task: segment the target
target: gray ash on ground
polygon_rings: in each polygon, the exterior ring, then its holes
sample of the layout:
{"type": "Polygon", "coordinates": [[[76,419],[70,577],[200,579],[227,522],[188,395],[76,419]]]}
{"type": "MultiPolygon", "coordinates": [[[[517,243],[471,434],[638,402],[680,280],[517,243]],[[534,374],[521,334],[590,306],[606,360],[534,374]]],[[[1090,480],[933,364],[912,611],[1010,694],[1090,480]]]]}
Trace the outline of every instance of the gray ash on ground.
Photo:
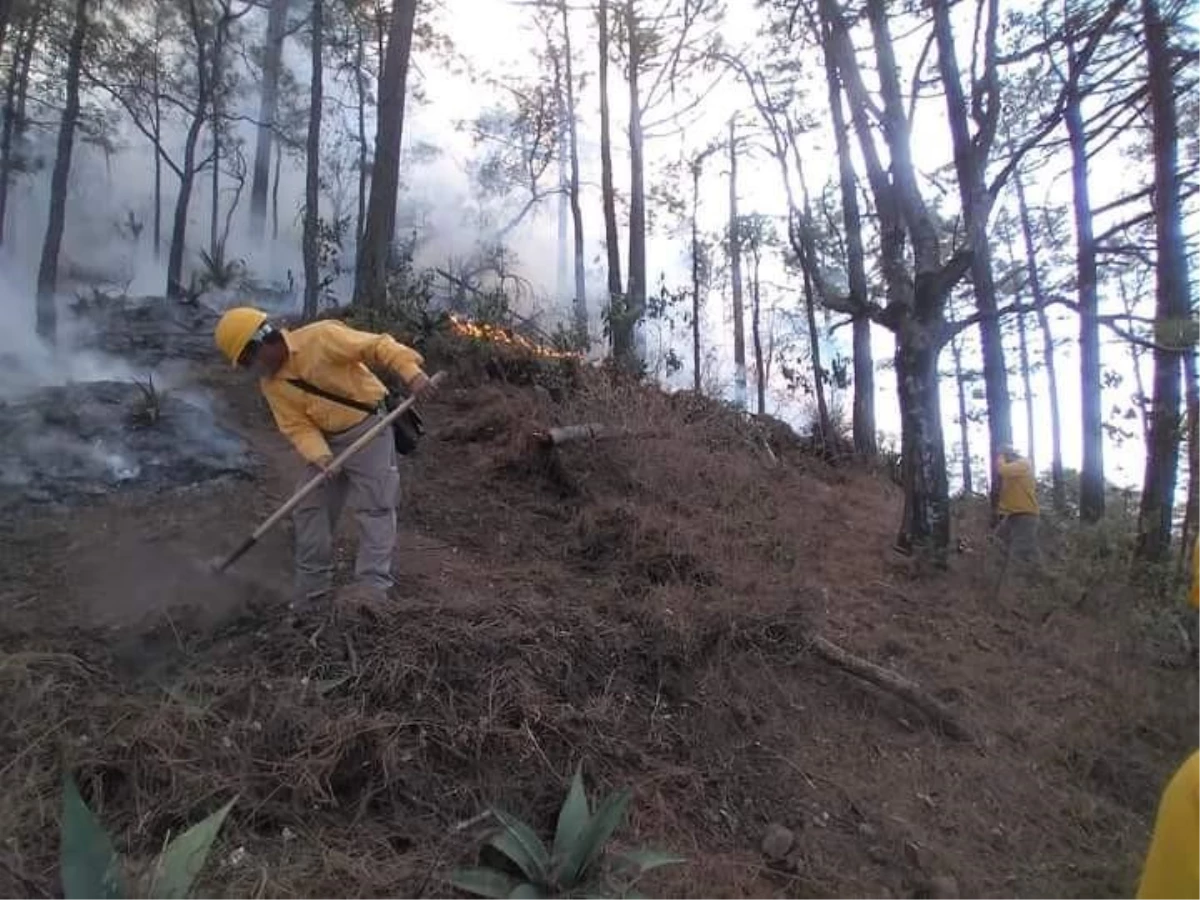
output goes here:
{"type": "Polygon", "coordinates": [[[136,365],[151,366],[177,360],[210,361],[215,353],[212,335],[219,314],[201,303],[188,303],[157,297],[127,298],[99,294],[91,298],[82,298],[71,307],[82,326],[78,340],[81,346],[120,357],[136,365]]]}
{"type": "Polygon", "coordinates": [[[0,509],[24,503],[69,503],[127,488],[158,490],[197,483],[224,476],[246,477],[254,460],[243,439],[218,424],[202,398],[152,391],[134,382],[99,381],[43,388],[0,403],[0,509]]]}

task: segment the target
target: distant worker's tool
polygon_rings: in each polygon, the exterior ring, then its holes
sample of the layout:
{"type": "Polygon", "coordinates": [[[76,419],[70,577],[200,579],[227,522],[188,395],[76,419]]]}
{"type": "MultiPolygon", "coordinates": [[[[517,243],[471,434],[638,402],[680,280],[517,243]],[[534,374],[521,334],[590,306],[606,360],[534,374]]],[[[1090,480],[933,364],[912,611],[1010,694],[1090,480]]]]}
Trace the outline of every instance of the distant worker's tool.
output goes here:
{"type": "MultiPolygon", "coordinates": [[[[416,401],[417,397],[410,397],[389,411],[336,457],[317,475],[297,490],[295,494],[259,526],[230,554],[214,563],[213,568],[218,572],[223,572],[246,553],[269,531],[297,507],[306,497],[339,472],[347,461],[408,411],[416,401]]],[[[430,379],[433,386],[437,386],[445,377],[445,373],[439,371],[430,379]]]]}

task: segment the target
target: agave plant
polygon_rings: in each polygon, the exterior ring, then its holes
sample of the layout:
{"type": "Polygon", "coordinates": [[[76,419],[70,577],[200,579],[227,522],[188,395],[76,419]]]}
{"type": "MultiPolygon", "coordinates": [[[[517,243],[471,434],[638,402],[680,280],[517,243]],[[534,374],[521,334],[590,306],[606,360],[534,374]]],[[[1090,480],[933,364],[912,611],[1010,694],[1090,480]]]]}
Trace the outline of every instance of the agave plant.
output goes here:
{"type": "Polygon", "coordinates": [[[228,259],[226,255],[226,246],[224,241],[219,241],[209,251],[201,249],[199,255],[203,270],[198,278],[202,287],[220,290],[233,286],[245,272],[245,263],[240,258],[228,259]]]}
{"type": "Polygon", "coordinates": [[[585,792],[581,774],[577,769],[559,814],[553,844],[550,850],[526,823],[498,808],[492,811],[501,828],[487,840],[486,846],[498,852],[514,866],[520,877],[499,868],[478,867],[455,870],[449,879],[455,887],[484,898],[525,898],[558,897],[587,892],[632,897],[632,889],[644,874],[660,867],[686,862],[683,858],[653,851],[643,850],[612,855],[612,873],[603,865],[607,843],[625,815],[632,794],[627,788],[609,795],[592,813],[585,792]]]}
{"type": "MultiPolygon", "coordinates": [[[[123,898],[129,896],[122,861],[114,848],[111,838],[83,800],[73,778],[69,775],[65,778],[61,827],[60,870],[65,898],[123,898]]],[[[230,803],[168,842],[156,859],[143,885],[142,896],[179,899],[187,897],[208,855],[214,840],[234,802],[230,803]]]]}

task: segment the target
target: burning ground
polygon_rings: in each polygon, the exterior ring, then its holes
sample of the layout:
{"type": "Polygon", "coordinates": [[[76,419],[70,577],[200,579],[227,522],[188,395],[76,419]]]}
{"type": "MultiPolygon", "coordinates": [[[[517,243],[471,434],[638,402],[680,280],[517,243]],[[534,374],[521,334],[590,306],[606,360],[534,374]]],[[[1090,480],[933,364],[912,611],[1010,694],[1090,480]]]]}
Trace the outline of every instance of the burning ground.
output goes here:
{"type": "MultiPolygon", "coordinates": [[[[58,892],[56,823],[61,773],[68,766],[123,848],[144,859],[165,836],[235,796],[239,799],[199,890],[210,895],[446,895],[448,867],[472,860],[483,827],[456,828],[496,803],[549,831],[569,775],[579,762],[595,788],[633,787],[632,815],[618,840],[680,852],[690,863],[643,885],[651,893],[700,896],[769,895],[1122,895],[1132,890],[1161,782],[1195,742],[1195,660],[1130,597],[1055,581],[1055,589],[992,598],[977,553],[963,554],[946,574],[917,573],[887,552],[901,497],[890,483],[866,470],[827,467],[778,426],[751,422],[692,395],[666,396],[562,359],[470,335],[432,337],[427,353],[452,370],[453,383],[426,412],[432,433],[406,468],[398,565],[402,599],[383,622],[346,615],[289,620],[287,535],[274,535],[225,583],[198,579],[190,563],[228,549],[291,492],[298,467],[253,393],[223,366],[197,370],[218,418],[261,458],[254,480],[217,479],[166,492],[138,481],[65,511],[19,502],[4,516],[0,580],[0,792],[0,893],[39,896],[58,892]],[[905,700],[851,676],[818,653],[818,637],[908,677],[960,727],[953,733],[905,700]],[[533,435],[582,422],[604,424],[607,437],[550,448],[533,435]],[[792,844],[767,858],[759,847],[769,825],[789,830],[792,844]]],[[[959,530],[979,547],[980,510],[964,508],[959,530]]]]}

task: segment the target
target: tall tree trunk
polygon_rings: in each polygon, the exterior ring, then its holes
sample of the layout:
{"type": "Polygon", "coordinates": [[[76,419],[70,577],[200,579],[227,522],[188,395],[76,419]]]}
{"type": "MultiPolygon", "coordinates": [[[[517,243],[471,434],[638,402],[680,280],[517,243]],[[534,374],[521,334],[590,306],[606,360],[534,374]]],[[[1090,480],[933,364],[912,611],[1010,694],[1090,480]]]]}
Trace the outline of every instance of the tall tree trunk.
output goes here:
{"type": "Polygon", "coordinates": [[[1080,474],[1080,516],[1084,522],[1094,522],[1103,517],[1105,504],[1103,429],[1096,254],[1089,190],[1086,136],[1078,87],[1068,85],[1064,114],[1072,161],[1073,208],[1077,238],[1076,273],[1079,317],[1082,466],[1080,474]]]}
{"type": "Polygon", "coordinates": [[[599,40],[598,78],[600,98],[600,140],[602,197],[607,263],[607,282],[609,297],[609,327],[613,342],[613,354],[616,358],[616,323],[624,314],[619,246],[615,202],[614,174],[611,147],[611,127],[608,94],[609,28],[608,0],[599,0],[598,16],[599,40]]]}
{"type": "Polygon", "coordinates": [[[396,0],[393,8],[387,48],[378,89],[378,119],[370,196],[363,240],[359,246],[354,297],[357,304],[377,307],[386,301],[387,271],[394,233],[399,184],[399,171],[405,100],[417,0],[396,0]]]}
{"type": "Polygon", "coordinates": [[[817,404],[819,432],[823,446],[829,448],[833,437],[825,391],[820,345],[820,337],[817,325],[813,281],[808,268],[803,266],[803,283],[810,353],[812,362],[814,390],[817,404]]]}
{"type": "Polygon", "coordinates": [[[548,49],[553,67],[554,82],[553,87],[556,125],[555,148],[558,181],[556,251],[556,285],[555,296],[560,301],[566,296],[568,275],[569,199],[568,195],[569,187],[567,151],[566,116],[562,70],[557,48],[550,44],[548,49]]]}
{"type": "Polygon", "coordinates": [[[1034,397],[1031,373],[1026,320],[1024,314],[1016,316],[1018,332],[1020,376],[1024,393],[1027,439],[1027,452],[1029,464],[1035,474],[1038,470],[1037,463],[1034,397]]]}
{"type": "Polygon", "coordinates": [[[1153,562],[1165,562],[1169,555],[1180,440],[1180,371],[1190,319],[1187,248],[1184,238],[1180,194],[1173,64],[1166,23],[1162,20],[1157,0],[1141,0],[1151,99],[1156,239],[1156,310],[1157,338],[1154,353],[1154,390],[1136,549],[1137,559],[1153,562]]]}
{"type": "Polygon", "coordinates": [[[36,313],[37,332],[45,341],[55,341],[57,320],[56,289],[57,268],[65,224],[65,215],[74,138],[79,116],[80,102],[79,89],[85,39],[88,26],[88,0],[76,0],[65,78],[65,102],[58,133],[55,162],[52,170],[49,214],[38,273],[36,313]]]}
{"type": "Polygon", "coordinates": [[[955,336],[950,343],[954,367],[960,435],[961,461],[961,474],[964,495],[970,496],[974,493],[968,417],[964,372],[962,364],[962,349],[960,336],[955,336]]]}
{"type": "Polygon", "coordinates": [[[171,239],[168,251],[167,282],[167,298],[172,299],[180,299],[185,295],[182,280],[183,257],[186,244],[186,235],[188,212],[195,176],[195,164],[196,150],[204,117],[197,115],[189,127],[185,140],[183,163],[179,189],[173,215],[171,239]]]}
{"type": "Polygon", "coordinates": [[[272,241],[278,240],[279,236],[280,214],[279,216],[280,187],[283,157],[282,152],[282,142],[275,141],[275,164],[271,190],[272,224],[272,241]]]}
{"type": "Polygon", "coordinates": [[[220,86],[221,75],[220,67],[222,62],[220,56],[221,42],[217,40],[214,44],[214,52],[212,69],[213,79],[212,117],[210,125],[212,144],[212,151],[210,181],[210,218],[209,252],[214,258],[218,255],[220,202],[220,169],[222,144],[221,133],[220,86]]]}
{"type": "Polygon", "coordinates": [[[251,202],[250,209],[252,234],[260,241],[265,237],[268,191],[270,182],[271,152],[278,106],[278,88],[282,65],[282,51],[286,30],[289,0],[271,0],[268,15],[267,31],[263,52],[263,69],[251,186],[251,202]]]}
{"type": "Polygon", "coordinates": [[[698,158],[692,162],[691,168],[692,182],[691,241],[692,314],[693,374],[693,386],[696,393],[700,394],[702,390],[701,349],[701,298],[700,247],[698,225],[699,184],[701,171],[701,162],[698,158]]]}
{"type": "Polygon", "coordinates": [[[323,113],[323,0],[312,0],[311,19],[311,66],[310,107],[306,146],[306,185],[303,230],[303,259],[305,278],[304,317],[308,320],[314,319],[318,313],[320,282],[319,259],[319,193],[321,121],[323,113]]]}
{"type": "MultiPolygon", "coordinates": [[[[1025,313],[1019,313],[1015,316],[1018,333],[1019,373],[1023,386],[1027,439],[1027,456],[1031,469],[1036,474],[1038,470],[1036,448],[1034,397],[1029,349],[1029,338],[1025,313]]],[[[1003,232],[1009,258],[1016,266],[1017,255],[1011,226],[1006,225],[1003,232]]],[[[1018,291],[1017,295],[1018,301],[1024,291],[1018,291]]]]}
{"type": "MultiPolygon", "coordinates": [[[[962,86],[951,22],[949,0],[932,0],[934,28],[938,51],[938,65],[945,97],[961,203],[972,250],[971,279],[977,309],[983,317],[980,324],[985,392],[987,402],[991,461],[996,460],[1002,448],[1012,443],[1011,405],[1000,321],[996,314],[997,304],[987,226],[992,201],[985,179],[985,168],[995,127],[987,118],[992,103],[998,103],[998,84],[987,84],[987,93],[996,92],[997,96],[985,98],[985,90],[972,90],[972,106],[980,128],[973,139],[968,124],[968,107],[962,86]]],[[[989,60],[995,47],[996,0],[989,4],[986,54],[989,60]]],[[[991,467],[993,508],[998,500],[998,475],[991,467]]]]}
{"type": "Polygon", "coordinates": [[[741,409],[745,409],[747,404],[747,383],[744,326],[744,304],[741,262],[741,229],[737,203],[738,195],[737,172],[736,121],[733,117],[729,123],[729,144],[728,148],[730,165],[729,186],[729,215],[728,236],[733,319],[734,385],[734,403],[741,409]]]}
{"type": "Polygon", "coordinates": [[[766,384],[767,376],[761,331],[760,267],[761,261],[761,252],[757,245],[752,250],[751,300],[752,306],[752,339],[755,365],[757,413],[760,417],[766,414],[766,384]]]}
{"type": "Polygon", "coordinates": [[[1031,216],[1027,203],[1022,180],[1019,173],[1013,173],[1030,287],[1043,344],[1043,362],[1045,366],[1050,405],[1052,505],[1060,515],[1066,512],[1067,505],[1064,469],[1062,455],[1062,423],[1060,411],[1055,349],[1053,335],[1045,307],[1046,300],[1037,263],[1036,247],[1031,216]]]}
{"type": "Polygon", "coordinates": [[[586,267],[582,210],[581,205],[581,185],[576,104],[571,38],[567,0],[560,0],[559,8],[562,20],[564,53],[565,93],[569,156],[570,160],[569,195],[573,229],[573,263],[574,285],[573,319],[575,329],[580,338],[586,340],[588,332],[588,317],[586,287],[586,267]]]}
{"type": "Polygon", "coordinates": [[[7,204],[12,179],[14,138],[24,132],[24,95],[29,78],[29,73],[43,8],[38,4],[27,16],[22,40],[14,48],[13,62],[6,85],[3,128],[0,132],[0,244],[4,240],[7,204]]]}
{"type": "Polygon", "coordinates": [[[366,127],[366,106],[367,100],[366,77],[363,71],[365,63],[365,40],[360,23],[356,28],[357,38],[355,80],[357,95],[357,131],[358,153],[357,206],[356,225],[355,229],[356,247],[362,239],[366,213],[368,174],[368,149],[366,127]]]}
{"type": "Polygon", "coordinates": [[[163,164],[162,155],[159,151],[162,139],[161,82],[161,61],[160,50],[163,36],[162,31],[161,4],[155,4],[154,19],[154,46],[152,64],[152,87],[154,94],[152,101],[152,129],[155,145],[154,159],[153,218],[153,252],[156,262],[161,256],[162,216],[162,186],[163,164]]]}
{"type": "Polygon", "coordinates": [[[646,296],[646,224],[644,150],[639,76],[644,59],[635,0],[626,0],[626,24],[628,59],[630,174],[630,191],[628,253],[628,279],[620,321],[614,324],[614,356],[628,371],[639,371],[644,361],[638,357],[637,332],[644,312],[646,296]]]}
{"type": "Polygon", "coordinates": [[[937,372],[938,340],[935,329],[907,319],[897,336],[895,360],[902,421],[902,448],[906,490],[904,517],[897,542],[900,548],[908,551],[917,550],[930,555],[935,562],[944,563],[950,537],[949,502],[937,372]]]}
{"type": "Polygon", "coordinates": [[[877,452],[877,444],[874,405],[875,394],[873,349],[871,343],[871,323],[865,312],[868,300],[868,292],[861,220],[858,198],[858,180],[851,155],[838,75],[831,53],[827,48],[824,54],[827,88],[839,170],[839,182],[845,235],[850,304],[857,311],[852,319],[854,380],[853,437],[856,454],[873,457],[877,452]]]}

